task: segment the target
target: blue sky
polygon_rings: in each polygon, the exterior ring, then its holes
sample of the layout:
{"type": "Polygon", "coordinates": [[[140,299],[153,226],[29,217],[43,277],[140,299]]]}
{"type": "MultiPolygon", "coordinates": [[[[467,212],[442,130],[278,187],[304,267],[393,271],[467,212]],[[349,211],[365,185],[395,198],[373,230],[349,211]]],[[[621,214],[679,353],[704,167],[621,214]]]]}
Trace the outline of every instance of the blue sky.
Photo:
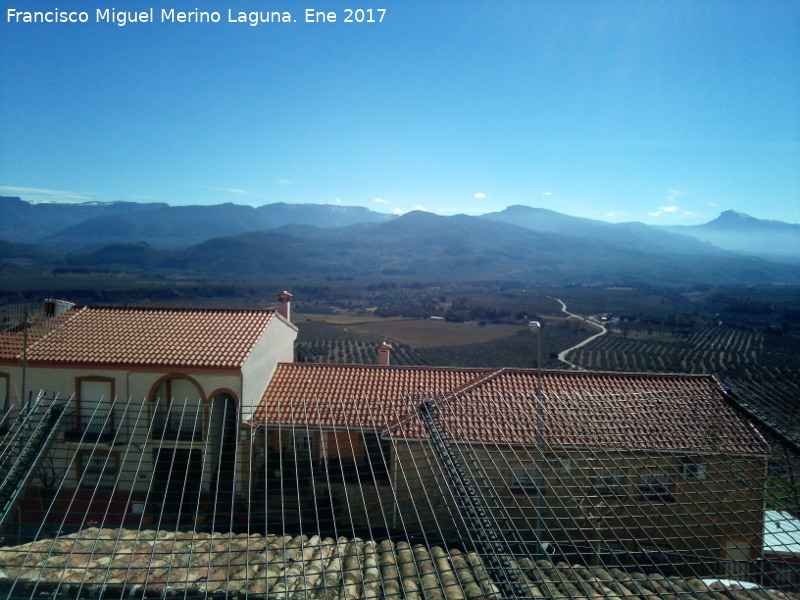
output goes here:
{"type": "Polygon", "coordinates": [[[441,214],[481,214],[519,203],[602,220],[674,224],[703,223],[732,208],[760,218],[800,222],[800,4],[796,1],[573,1],[381,0],[380,4],[351,4],[336,0],[253,2],[157,0],[64,0],[60,2],[2,0],[0,39],[0,193],[28,199],[157,201],[175,204],[304,202],[361,205],[380,212],[404,212],[420,207],[441,214]],[[89,23],[8,23],[8,9],[87,11],[89,23]],[[298,22],[251,25],[228,22],[228,11],[288,10],[298,22]],[[153,7],[156,22],[125,25],[95,22],[96,9],[141,10],[153,7]],[[220,23],[161,23],[160,9],[191,10],[219,11],[220,23]],[[386,8],[382,23],[342,23],[346,7],[386,8]],[[303,23],[305,8],[337,12],[337,23],[303,23]]]}

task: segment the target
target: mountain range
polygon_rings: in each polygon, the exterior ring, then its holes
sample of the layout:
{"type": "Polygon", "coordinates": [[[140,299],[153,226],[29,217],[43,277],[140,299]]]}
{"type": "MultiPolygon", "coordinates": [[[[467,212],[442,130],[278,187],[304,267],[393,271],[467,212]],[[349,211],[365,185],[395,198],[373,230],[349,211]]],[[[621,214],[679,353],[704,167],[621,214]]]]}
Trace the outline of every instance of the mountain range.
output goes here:
{"type": "Polygon", "coordinates": [[[240,233],[273,229],[290,224],[304,224],[322,227],[340,227],[357,223],[380,222],[393,218],[364,208],[332,205],[278,203],[265,205],[258,208],[230,203],[210,206],[172,206],[162,203],[109,202],[105,203],[45,203],[31,204],[16,197],[0,197],[0,240],[17,243],[32,244],[58,252],[95,248],[103,245],[132,241],[141,241],[160,248],[182,248],[216,237],[235,235],[240,233]]]}
{"type": "Polygon", "coordinates": [[[306,204],[271,204],[256,208],[232,204],[174,207],[163,204],[113,203],[106,204],[32,205],[18,198],[0,198],[0,265],[8,269],[74,269],[140,271],[172,271],[228,277],[287,276],[449,278],[464,280],[509,280],[564,284],[645,281],[664,284],[800,282],[800,225],[763,221],[729,211],[707,225],[679,229],[651,227],[640,223],[615,224],[569,216],[545,209],[517,206],[480,216],[443,216],[417,211],[400,216],[386,215],[358,207],[306,204]],[[772,245],[769,252],[753,253],[746,249],[760,244],[764,235],[780,230],[782,246],[772,245]],[[735,253],[719,240],[739,244],[735,253]],[[771,255],[771,261],[751,254],[771,255]]]}

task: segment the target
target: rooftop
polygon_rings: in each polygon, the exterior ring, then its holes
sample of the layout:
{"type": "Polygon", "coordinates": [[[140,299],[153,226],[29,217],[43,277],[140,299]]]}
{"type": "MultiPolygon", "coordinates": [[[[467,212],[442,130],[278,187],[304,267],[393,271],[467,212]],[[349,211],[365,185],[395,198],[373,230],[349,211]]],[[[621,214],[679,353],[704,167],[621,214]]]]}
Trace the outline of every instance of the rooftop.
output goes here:
{"type": "MultiPolygon", "coordinates": [[[[275,310],[245,310],[105,307],[78,307],[57,316],[29,323],[27,330],[27,359],[29,363],[53,363],[90,364],[100,366],[214,368],[240,368],[259,339],[276,315],[275,310]]],[[[18,328],[0,333],[0,362],[22,361],[24,352],[25,328],[18,328]]]]}
{"type": "MultiPolygon", "coordinates": [[[[301,425],[317,427],[351,427],[380,430],[389,435],[419,440],[428,437],[415,414],[422,398],[434,398],[445,432],[454,440],[530,445],[537,428],[537,371],[512,369],[457,369],[449,368],[302,364],[280,364],[254,415],[254,423],[272,425],[301,425]]],[[[598,446],[631,449],[756,454],[763,454],[769,450],[755,428],[725,403],[724,391],[713,377],[705,376],[546,371],[541,373],[543,434],[546,443],[555,446],[598,446]]]]}
{"type": "Polygon", "coordinates": [[[800,558],[800,519],[795,518],[790,512],[778,510],[767,510],[765,514],[764,549],[769,553],[791,555],[800,558]]]}
{"type": "MultiPolygon", "coordinates": [[[[0,584],[11,587],[11,594],[50,595],[57,593],[71,597],[139,597],[143,592],[148,597],[252,597],[325,599],[392,598],[460,600],[502,598],[501,582],[493,580],[478,553],[393,540],[378,541],[339,537],[226,534],[90,528],[73,534],[0,550],[0,584]]],[[[574,565],[520,556],[511,559],[516,581],[527,598],[624,598],[628,600],[654,600],[662,598],[751,598],[755,600],[799,600],[800,595],[763,589],[739,590],[732,597],[722,591],[739,587],[715,583],[710,586],[699,579],[574,565]]]]}

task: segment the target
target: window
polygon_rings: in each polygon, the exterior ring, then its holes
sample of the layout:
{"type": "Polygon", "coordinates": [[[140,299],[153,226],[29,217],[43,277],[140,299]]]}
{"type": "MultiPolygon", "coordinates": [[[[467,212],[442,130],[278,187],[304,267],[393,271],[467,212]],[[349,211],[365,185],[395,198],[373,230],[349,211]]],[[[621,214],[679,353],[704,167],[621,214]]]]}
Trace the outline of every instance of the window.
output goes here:
{"type": "Polygon", "coordinates": [[[644,476],[644,482],[639,486],[640,498],[652,501],[663,502],[675,502],[672,490],[673,486],[671,478],[667,473],[659,471],[654,471],[644,476]]]}
{"type": "Polygon", "coordinates": [[[381,439],[378,434],[372,434],[364,433],[363,437],[366,449],[366,456],[368,465],[377,482],[389,483],[389,465],[391,446],[389,441],[381,439]]]}
{"type": "Polygon", "coordinates": [[[7,418],[7,412],[10,411],[9,400],[8,396],[9,390],[9,376],[6,374],[0,373],[0,433],[8,433],[12,419],[7,418]]]}
{"type": "Polygon", "coordinates": [[[775,558],[768,563],[772,571],[771,577],[772,581],[772,585],[781,586],[795,586],[800,583],[800,570],[796,564],[788,562],[775,558]]]}
{"type": "Polygon", "coordinates": [[[65,439],[72,441],[97,442],[107,442],[113,440],[115,432],[114,415],[112,410],[114,397],[114,380],[108,378],[92,377],[76,379],[77,401],[77,408],[72,424],[65,433],[65,439]]]}
{"type": "Polygon", "coordinates": [[[152,455],[153,465],[152,497],[161,507],[162,518],[176,518],[180,515],[196,514],[203,478],[203,454],[201,450],[181,448],[175,449],[162,447],[153,451],[152,455]]]}
{"type": "Polygon", "coordinates": [[[284,447],[286,451],[292,455],[298,460],[309,460],[314,458],[314,441],[313,434],[302,430],[292,430],[290,435],[284,437],[284,447]]]}
{"type": "Polygon", "coordinates": [[[749,547],[745,545],[740,545],[732,541],[728,541],[720,561],[721,575],[729,578],[742,580],[747,579],[750,574],[752,566],[749,555],[749,547]]]}
{"type": "Polygon", "coordinates": [[[0,405],[3,411],[7,410],[9,408],[8,403],[9,381],[9,376],[6,374],[0,373],[0,405]]]}
{"type": "Polygon", "coordinates": [[[622,494],[624,490],[624,473],[622,469],[618,468],[604,468],[599,470],[594,480],[594,489],[596,494],[605,497],[614,496],[618,496],[622,494]]]}
{"type": "Polygon", "coordinates": [[[79,452],[77,456],[78,462],[78,470],[79,486],[84,488],[99,489],[113,489],[116,482],[118,470],[118,453],[114,452],[106,454],[100,454],[90,451],[79,452]]]}
{"type": "Polygon", "coordinates": [[[191,380],[182,378],[170,378],[161,383],[157,390],[154,401],[154,419],[152,436],[159,439],[166,439],[190,441],[203,440],[204,420],[204,404],[201,391],[191,380]]]}
{"type": "Polygon", "coordinates": [[[519,465],[513,468],[512,479],[512,483],[511,487],[512,491],[517,491],[535,493],[539,492],[541,477],[539,470],[536,465],[519,465]]]}
{"type": "Polygon", "coordinates": [[[707,465],[697,462],[692,459],[687,459],[682,464],[682,476],[686,479],[690,479],[705,480],[707,475],[707,465]]]}

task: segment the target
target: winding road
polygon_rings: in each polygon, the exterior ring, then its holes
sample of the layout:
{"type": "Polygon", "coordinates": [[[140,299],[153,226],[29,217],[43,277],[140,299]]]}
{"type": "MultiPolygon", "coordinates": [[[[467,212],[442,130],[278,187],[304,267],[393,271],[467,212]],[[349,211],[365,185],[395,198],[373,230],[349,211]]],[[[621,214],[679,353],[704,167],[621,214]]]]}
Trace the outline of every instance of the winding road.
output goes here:
{"type": "Polygon", "coordinates": [[[579,370],[583,370],[583,368],[567,360],[566,357],[572,351],[581,347],[606,334],[607,330],[605,326],[593,319],[574,314],[568,311],[566,305],[561,299],[557,298],[551,297],[561,305],[562,311],[569,317],[574,317],[601,329],[598,333],[589,337],[577,344],[563,351],[558,354],[558,360],[564,363],[573,369],[579,370]]]}

